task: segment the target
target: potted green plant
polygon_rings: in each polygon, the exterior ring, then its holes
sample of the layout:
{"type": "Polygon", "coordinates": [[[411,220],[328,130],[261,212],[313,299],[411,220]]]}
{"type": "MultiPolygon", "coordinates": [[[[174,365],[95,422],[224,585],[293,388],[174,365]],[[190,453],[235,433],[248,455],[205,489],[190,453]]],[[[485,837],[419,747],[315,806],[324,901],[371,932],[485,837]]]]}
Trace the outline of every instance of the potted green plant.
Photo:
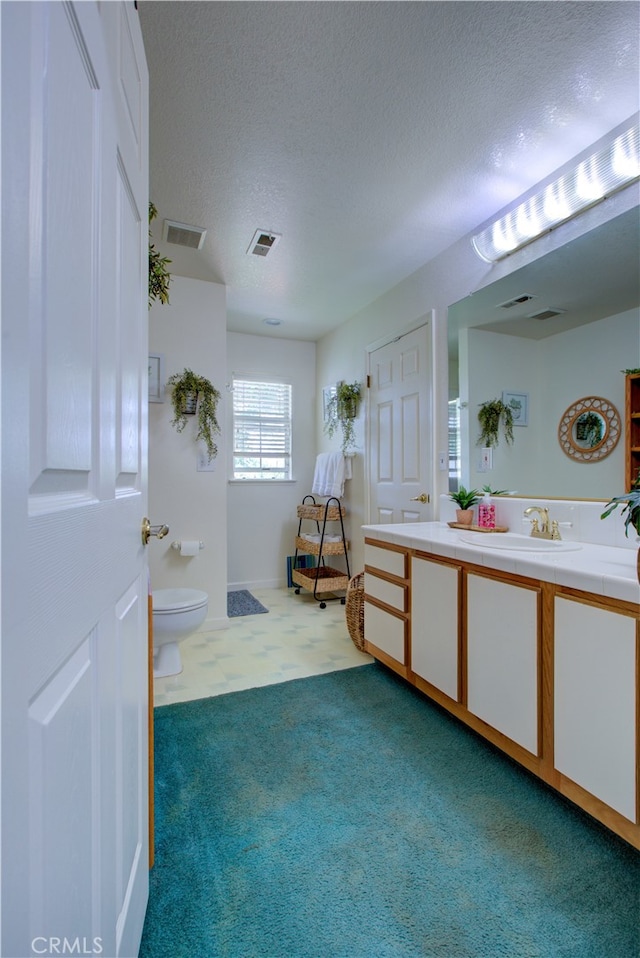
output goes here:
{"type": "Polygon", "coordinates": [[[178,432],[182,432],[187,424],[187,415],[197,415],[198,429],[195,440],[205,442],[209,461],[217,455],[217,446],[212,436],[221,433],[217,418],[217,406],[220,399],[220,393],[209,380],[196,374],[188,367],[180,374],[176,373],[169,377],[167,384],[172,390],[172,402],[174,417],[171,422],[178,432]]]}
{"type": "Polygon", "coordinates": [[[339,426],[342,431],[342,450],[345,454],[355,446],[355,435],[354,422],[358,414],[362,388],[359,382],[350,383],[339,382],[327,405],[326,414],[326,420],[324,428],[325,434],[332,438],[339,426]]]}
{"type": "Polygon", "coordinates": [[[513,443],[513,413],[511,408],[499,398],[481,403],[478,415],[481,431],[477,444],[482,447],[496,447],[499,443],[499,431],[502,424],[505,441],[509,444],[513,443]]]}
{"type": "MultiPolygon", "coordinates": [[[[601,515],[601,519],[605,519],[610,515],[619,507],[621,507],[621,514],[624,518],[625,537],[629,535],[629,528],[632,527],[635,531],[636,535],[640,537],[640,473],[633,483],[630,491],[626,493],[611,499],[607,504],[601,515]]],[[[637,555],[637,574],[638,580],[640,583],[640,548],[637,555]]]]}
{"type": "MultiPolygon", "coordinates": [[[[171,263],[170,259],[161,256],[153,243],[149,240],[149,266],[148,289],[148,302],[149,308],[156,299],[163,304],[169,304],[169,287],[171,280],[171,276],[166,267],[171,263]]],[[[149,206],[149,225],[157,215],[157,209],[150,201],[149,206]]],[[[151,237],[151,231],[148,236],[151,237]]]]}
{"type": "Polygon", "coordinates": [[[450,498],[458,507],[456,511],[457,523],[465,525],[471,525],[473,521],[473,506],[477,504],[482,498],[482,494],[477,489],[467,490],[461,485],[457,491],[450,493],[450,498]]]}

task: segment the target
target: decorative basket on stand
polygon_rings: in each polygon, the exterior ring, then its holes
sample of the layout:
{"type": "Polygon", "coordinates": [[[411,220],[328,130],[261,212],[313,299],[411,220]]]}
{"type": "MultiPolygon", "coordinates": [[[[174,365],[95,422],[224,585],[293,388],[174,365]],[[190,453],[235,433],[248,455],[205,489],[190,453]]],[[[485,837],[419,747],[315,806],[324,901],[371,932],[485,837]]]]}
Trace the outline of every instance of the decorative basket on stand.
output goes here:
{"type": "Polygon", "coordinates": [[[346,594],[345,616],[349,634],[357,650],[364,651],[364,571],[353,576],[349,581],[346,594]]]}

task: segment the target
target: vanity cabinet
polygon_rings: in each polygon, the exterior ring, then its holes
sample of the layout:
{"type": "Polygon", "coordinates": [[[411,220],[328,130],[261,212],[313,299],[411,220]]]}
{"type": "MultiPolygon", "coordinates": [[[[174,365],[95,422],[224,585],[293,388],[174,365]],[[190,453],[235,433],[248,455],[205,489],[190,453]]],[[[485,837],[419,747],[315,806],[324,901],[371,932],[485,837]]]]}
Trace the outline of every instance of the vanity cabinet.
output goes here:
{"type": "Polygon", "coordinates": [[[472,573],[467,575],[466,649],[467,661],[467,707],[469,711],[534,755],[538,754],[538,678],[539,590],[472,573]]]}
{"type": "Polygon", "coordinates": [[[456,702],[460,701],[461,694],[459,677],[460,618],[459,614],[462,569],[459,565],[449,565],[413,555],[411,562],[411,671],[456,702]]]}
{"type": "Polygon", "coordinates": [[[615,611],[584,604],[574,598],[556,596],[554,613],[554,763],[556,770],[568,779],[567,786],[573,783],[632,821],[636,820],[637,801],[636,764],[637,743],[636,618],[615,611]]]}
{"type": "Polygon", "coordinates": [[[636,847],[640,848],[640,628],[637,603],[615,599],[423,550],[365,539],[365,649],[523,766],[636,847]]]}

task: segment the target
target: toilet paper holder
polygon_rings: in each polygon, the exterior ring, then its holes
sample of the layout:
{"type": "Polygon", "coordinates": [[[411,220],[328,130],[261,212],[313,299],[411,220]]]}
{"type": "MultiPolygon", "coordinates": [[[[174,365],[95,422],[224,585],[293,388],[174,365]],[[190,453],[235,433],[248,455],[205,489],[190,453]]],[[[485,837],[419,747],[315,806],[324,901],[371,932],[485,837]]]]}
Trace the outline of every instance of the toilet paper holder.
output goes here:
{"type": "MultiPolygon", "coordinates": [[[[179,552],[181,551],[183,545],[183,541],[176,540],[171,543],[171,548],[179,552]]],[[[199,550],[203,550],[205,546],[203,540],[198,540],[199,550]]]]}

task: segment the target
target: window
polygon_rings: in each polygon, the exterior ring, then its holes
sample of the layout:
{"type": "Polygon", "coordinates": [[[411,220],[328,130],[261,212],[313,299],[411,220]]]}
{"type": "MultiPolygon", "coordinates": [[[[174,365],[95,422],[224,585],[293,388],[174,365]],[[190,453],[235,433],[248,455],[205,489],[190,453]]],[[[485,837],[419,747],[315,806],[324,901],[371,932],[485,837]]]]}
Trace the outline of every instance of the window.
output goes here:
{"type": "Polygon", "coordinates": [[[460,402],[459,398],[454,400],[450,400],[448,404],[448,417],[449,437],[448,441],[449,449],[449,467],[450,491],[457,491],[461,477],[461,467],[460,402]]]}
{"type": "Polygon", "coordinates": [[[233,379],[233,479],[270,480],[274,479],[287,480],[291,478],[291,385],[279,382],[267,382],[233,379]]]}

